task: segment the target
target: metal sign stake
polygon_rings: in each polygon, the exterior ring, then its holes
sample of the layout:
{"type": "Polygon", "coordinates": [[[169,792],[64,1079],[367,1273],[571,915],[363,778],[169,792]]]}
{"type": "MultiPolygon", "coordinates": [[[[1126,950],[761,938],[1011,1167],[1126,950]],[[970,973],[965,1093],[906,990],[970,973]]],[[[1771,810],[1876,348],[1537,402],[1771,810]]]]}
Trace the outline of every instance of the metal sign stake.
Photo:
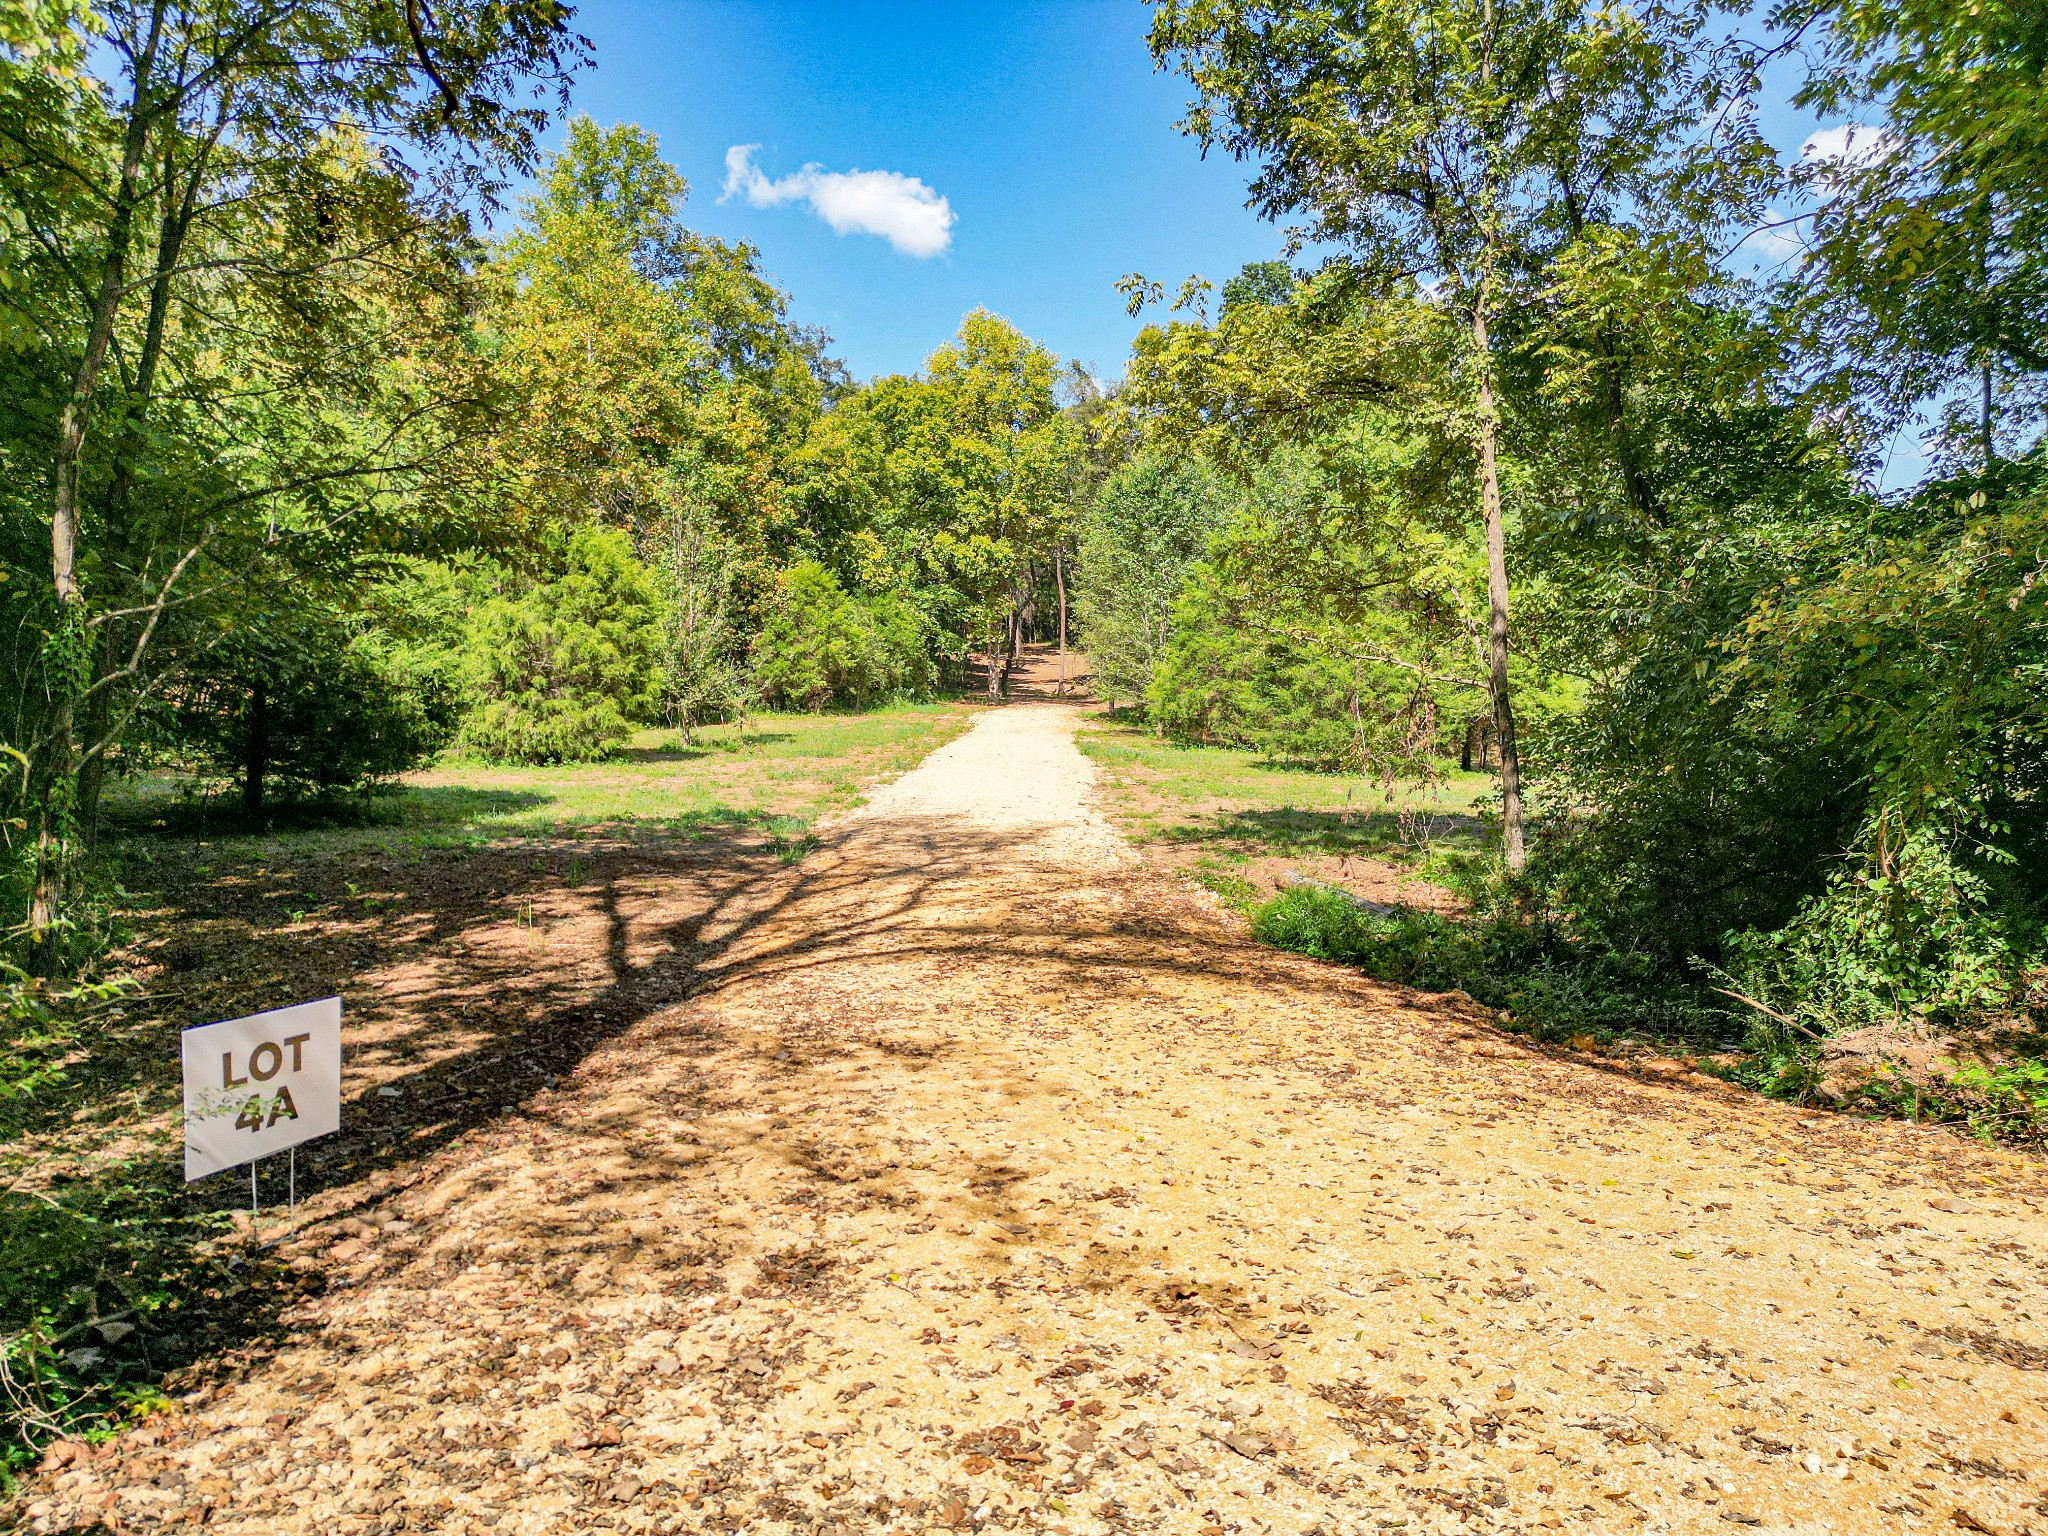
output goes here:
{"type": "Polygon", "coordinates": [[[253,1242],[257,1235],[257,1225],[259,1216],[257,1175],[258,1159],[252,1159],[250,1163],[251,1205],[252,1222],[251,1237],[253,1242]]]}

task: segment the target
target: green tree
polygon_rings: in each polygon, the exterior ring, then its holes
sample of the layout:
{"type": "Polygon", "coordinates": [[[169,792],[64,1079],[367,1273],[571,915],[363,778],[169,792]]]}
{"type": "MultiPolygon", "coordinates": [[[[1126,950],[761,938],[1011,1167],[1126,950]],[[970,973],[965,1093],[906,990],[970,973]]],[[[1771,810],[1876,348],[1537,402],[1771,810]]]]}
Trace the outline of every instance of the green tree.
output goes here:
{"type": "Polygon", "coordinates": [[[465,646],[472,705],[461,727],[460,745],[493,761],[554,763],[602,760],[617,750],[635,725],[658,720],[662,703],[662,652],[666,620],[655,578],[636,557],[625,533],[588,524],[568,535],[563,572],[517,596],[499,596],[480,605],[470,620],[465,646]]]}
{"type": "Polygon", "coordinates": [[[524,503],[543,520],[601,519],[631,531],[644,550],[676,540],[671,518],[708,507],[736,556],[743,597],[757,597],[792,552],[797,518],[787,492],[788,464],[843,383],[843,371],[825,355],[825,336],[790,324],[787,297],[760,274],[755,250],[702,235],[683,221],[688,184],[660,155],[655,138],[632,124],[603,128],[582,117],[571,120],[566,145],[545,164],[521,226],[495,253],[488,320],[497,375],[515,403],[511,419],[490,450],[521,479],[524,503]]]}
{"type": "Polygon", "coordinates": [[[915,611],[894,595],[850,596],[831,572],[812,560],[791,568],[778,582],[773,606],[754,643],[755,683],[764,697],[789,709],[818,710],[838,701],[865,708],[870,702],[925,692],[933,682],[926,635],[915,611]]]}
{"type": "Polygon", "coordinates": [[[1000,317],[978,309],[964,318],[956,338],[932,352],[921,376],[881,379],[834,409],[822,424],[812,451],[809,503],[815,532],[839,534],[850,574],[862,585],[911,593],[934,626],[958,634],[962,651],[984,645],[991,698],[998,697],[1032,596],[1034,568],[1043,568],[1069,526],[1070,467],[1080,442],[1075,423],[1059,408],[1057,359],[1000,317]]]}
{"type": "Polygon", "coordinates": [[[80,23],[63,39],[0,43],[0,237],[5,239],[5,327],[28,345],[10,357],[7,476],[40,479],[46,555],[21,573],[48,595],[36,625],[48,634],[29,693],[45,700],[26,736],[36,889],[27,926],[46,967],[60,945],[81,800],[89,807],[123,721],[164,681],[151,649],[176,631],[234,612],[238,585],[289,569],[334,577],[359,557],[459,543],[480,500],[461,484],[472,464],[451,451],[477,413],[476,369],[453,343],[462,328],[461,262],[468,208],[527,166],[546,110],[532,95],[559,88],[582,55],[559,0],[454,0],[424,24],[416,10],[317,0],[190,6],[167,0],[114,0],[94,7],[90,55],[80,23]],[[411,520],[424,495],[438,506],[432,524],[411,520]]]}
{"type": "Polygon", "coordinates": [[[662,587],[668,622],[663,669],[664,711],[689,740],[698,724],[744,711],[751,694],[736,590],[738,554],[708,504],[685,496],[666,518],[650,554],[662,587]]]}
{"type": "Polygon", "coordinates": [[[1891,427],[1929,400],[1946,400],[1945,468],[1987,470],[2002,452],[2024,446],[2038,425],[2048,367],[2048,229],[2048,24],[2034,5],[2003,3],[1961,6],[1941,0],[1843,0],[1823,6],[1796,0],[1773,15],[1786,31],[1818,37],[1799,102],[1815,112],[1876,117],[1854,129],[1834,153],[1806,161],[1794,174],[1795,187],[1815,200],[1810,262],[1798,276],[1799,318],[1822,382],[1852,390],[1891,427]]]}
{"type": "Polygon", "coordinates": [[[262,815],[277,784],[298,799],[353,791],[412,769],[449,742],[455,726],[456,698],[400,664],[374,631],[350,629],[329,616],[289,611],[239,631],[209,655],[204,670],[145,721],[154,748],[222,779],[239,780],[242,812],[253,819],[262,815]]]}
{"type": "MultiPolygon", "coordinates": [[[[1140,333],[1121,400],[1154,448],[1197,452],[1231,474],[1238,511],[1215,535],[1198,580],[1191,585],[1154,699],[1168,730],[1257,744],[1295,760],[1400,778],[1433,773],[1447,731],[1468,723],[1486,691],[1487,567],[1470,539],[1471,463],[1452,334],[1421,295],[1372,296],[1341,266],[1282,289],[1273,271],[1256,269],[1211,325],[1180,321],[1140,333]]],[[[1517,585],[1524,597],[1538,581],[1526,567],[1517,585]]]]}
{"type": "Polygon", "coordinates": [[[1109,700],[1145,701],[1152,686],[1156,667],[1172,633],[1174,608],[1192,566],[1203,556],[1209,535],[1224,515],[1225,489],[1215,473],[1198,464],[1161,455],[1140,458],[1109,477],[1079,520],[1076,608],[1098,688],[1109,700]]]}
{"type": "Polygon", "coordinates": [[[1504,858],[1516,870],[1525,860],[1520,756],[1509,673],[1509,588],[1502,467],[1501,331],[1544,285],[1556,256],[1616,209],[1668,202],[1672,184],[1660,174],[1675,134],[1698,119],[1700,73],[1681,66],[1680,45],[1699,36],[1697,15],[1661,10],[1617,11],[1581,0],[1165,0],[1154,15],[1154,57],[1183,70],[1198,91],[1184,127],[1200,140],[1260,161],[1252,204],[1270,218],[1307,215],[1307,233],[1339,245],[1375,292],[1423,277],[1437,285],[1432,308],[1457,325],[1456,367],[1488,573],[1487,678],[1502,762],[1504,858]]]}

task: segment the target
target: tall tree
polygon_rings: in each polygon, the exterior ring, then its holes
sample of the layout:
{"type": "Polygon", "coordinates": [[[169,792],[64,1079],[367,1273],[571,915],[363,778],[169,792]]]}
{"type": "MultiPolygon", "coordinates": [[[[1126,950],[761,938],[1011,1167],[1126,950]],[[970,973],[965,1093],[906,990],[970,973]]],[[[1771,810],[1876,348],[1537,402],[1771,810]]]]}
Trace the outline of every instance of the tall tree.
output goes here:
{"type": "Polygon", "coordinates": [[[674,545],[673,521],[691,507],[710,510],[739,554],[755,596],[788,556],[794,516],[785,488],[787,466],[826,404],[844,385],[843,368],[827,356],[828,337],[788,320],[788,298],[759,272],[757,251],[704,235],[684,222],[687,181],[661,157],[655,137],[630,123],[604,128],[579,116],[524,204],[524,225],[496,252],[486,321],[499,374],[514,402],[512,416],[492,449],[522,482],[522,501],[547,518],[600,518],[631,530],[644,550],[674,545]]]}
{"type": "Polygon", "coordinates": [[[1196,138],[1261,164],[1251,188],[1253,206],[1270,219],[1306,215],[1304,234],[1335,243],[1371,286],[1423,280],[1459,330],[1466,424],[1487,569],[1489,611],[1483,656],[1502,762],[1503,856],[1513,870],[1525,862],[1521,761],[1511,685],[1507,516],[1502,487],[1501,334],[1542,289],[1556,256],[1604,214],[1643,197],[1645,175],[1660,168],[1698,90],[1677,67],[1676,44],[1699,33],[1696,12],[1615,10],[1583,0],[1161,0],[1150,37],[1155,57],[1184,71],[1198,92],[1183,126],[1196,138]]]}
{"type": "Polygon", "coordinates": [[[447,257],[473,208],[529,163],[546,108],[584,52],[562,0],[450,0],[434,8],[337,0],[114,0],[96,7],[90,51],[77,30],[53,52],[0,37],[0,222],[19,281],[8,291],[11,323],[36,340],[46,384],[15,424],[47,467],[49,632],[44,671],[49,704],[34,741],[38,871],[30,925],[46,966],[61,925],[80,769],[102,757],[106,738],[88,739],[117,681],[134,679],[167,614],[242,528],[260,549],[291,532],[335,555],[328,533],[430,459],[422,425],[474,392],[434,366],[385,372],[373,389],[396,414],[347,426],[338,399],[393,353],[384,343],[419,319],[419,303],[455,272],[447,257]],[[211,481],[180,515],[153,489],[161,443],[224,438],[192,461],[211,481]]]}
{"type": "Polygon", "coordinates": [[[1947,400],[1946,468],[1989,470],[2002,452],[2022,449],[2040,425],[2048,377],[2048,12],[2026,3],[1951,4],[1943,0],[1794,0],[1773,14],[1788,34],[1819,33],[1801,103],[1828,116],[1849,111],[1878,121],[1846,127],[1838,144],[1805,160],[1794,178],[1816,199],[1812,261],[1798,278],[1815,371],[1830,380],[1857,386],[1885,425],[1896,425],[1929,400],[1947,400]]]}
{"type": "Polygon", "coordinates": [[[985,646],[990,697],[1000,697],[1031,583],[1031,567],[1066,538],[1071,520],[1071,468],[1081,440],[1078,425],[1058,404],[1058,359],[999,316],[979,309],[964,317],[956,337],[933,352],[918,377],[885,377],[846,401],[828,416],[810,449],[808,506],[813,532],[838,534],[854,564],[859,584],[916,589],[929,617],[960,635],[963,651],[985,646]]]}

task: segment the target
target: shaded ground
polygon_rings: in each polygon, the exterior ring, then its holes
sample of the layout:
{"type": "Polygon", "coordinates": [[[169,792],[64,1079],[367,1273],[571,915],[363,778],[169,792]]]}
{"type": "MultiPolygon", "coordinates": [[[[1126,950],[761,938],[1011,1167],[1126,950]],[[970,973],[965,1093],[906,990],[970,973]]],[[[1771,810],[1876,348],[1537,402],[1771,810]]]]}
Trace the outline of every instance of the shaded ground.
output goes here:
{"type": "Polygon", "coordinates": [[[994,711],[787,867],[766,854],[625,872],[507,929],[503,911],[448,915],[449,941],[501,956],[461,978],[402,950],[365,958],[357,983],[418,1023],[417,1047],[444,1064],[350,1111],[375,1159],[316,1197],[301,1242],[281,1250],[301,1286],[261,1353],[191,1377],[186,1411],[92,1456],[61,1448],[21,1509],[31,1530],[189,1522],[240,1532],[858,1531],[951,1529],[1340,1532],[1486,1530],[2048,1531],[2048,1338],[2033,1312],[2048,1260],[2039,1163],[1910,1126],[1816,1118],[1706,1082],[1664,1083],[1504,1037],[1477,1010],[1250,945],[1202,893],[1137,863],[1091,809],[1069,708],[994,711]],[[557,1080],[499,1078],[481,1113],[448,1108],[465,1065],[526,1057],[557,1080]]]}
{"type": "Polygon", "coordinates": [[[1103,770],[1104,810],[1156,865],[1179,869],[1241,908],[1270,898],[1293,876],[1335,885],[1374,901],[1449,911],[1459,906],[1452,894],[1420,875],[1430,851],[1480,849],[1495,840],[1483,813],[1497,794],[1497,777],[1453,771],[1434,783],[1373,784],[1354,774],[1318,772],[1279,765],[1250,750],[1168,743],[1125,713],[1092,712],[1083,725],[1079,745],[1103,770]]]}

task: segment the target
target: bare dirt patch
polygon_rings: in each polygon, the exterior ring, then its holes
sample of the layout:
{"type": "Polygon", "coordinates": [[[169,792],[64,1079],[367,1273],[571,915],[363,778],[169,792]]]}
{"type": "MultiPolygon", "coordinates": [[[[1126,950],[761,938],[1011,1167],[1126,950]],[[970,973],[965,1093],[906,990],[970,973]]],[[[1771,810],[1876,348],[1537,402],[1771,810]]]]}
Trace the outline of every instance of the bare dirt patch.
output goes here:
{"type": "MultiPolygon", "coordinates": [[[[517,1018],[528,1048],[580,1041],[546,1083],[401,1157],[323,1192],[286,1262],[305,1287],[262,1356],[191,1373],[186,1411],[94,1454],[61,1453],[17,1509],[32,1530],[194,1521],[233,1532],[1111,1531],[1676,1530],[2040,1529],[2048,1424],[2036,1299],[2048,1260],[2039,1163],[1900,1125],[1827,1122],[1740,1093],[1653,1084],[1495,1032],[1478,1010],[1251,945],[1183,885],[1102,842],[1064,710],[996,711],[789,869],[764,856],[672,866],[543,924],[548,951],[500,918],[468,1015],[517,1018]]],[[[447,986],[430,965],[381,973],[377,985],[447,986]]]]}

